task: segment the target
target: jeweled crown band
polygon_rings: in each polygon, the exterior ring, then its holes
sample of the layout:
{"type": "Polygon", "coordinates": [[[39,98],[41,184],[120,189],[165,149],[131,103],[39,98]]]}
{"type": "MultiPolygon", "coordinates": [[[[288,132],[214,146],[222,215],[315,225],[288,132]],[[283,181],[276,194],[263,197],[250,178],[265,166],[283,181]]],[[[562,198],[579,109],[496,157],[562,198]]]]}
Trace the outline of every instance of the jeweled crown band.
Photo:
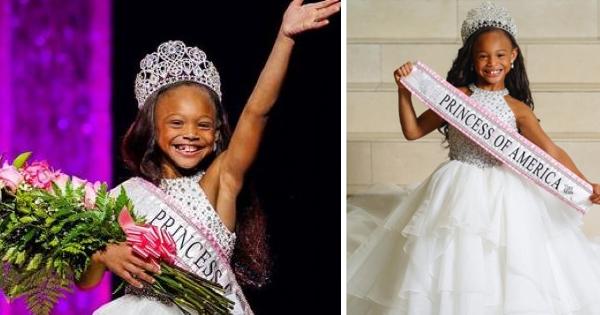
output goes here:
{"type": "Polygon", "coordinates": [[[188,47],[181,41],[169,41],[160,44],[157,51],[147,55],[140,63],[141,69],[136,78],[135,83],[135,92],[138,103],[138,108],[142,107],[149,96],[166,86],[177,82],[186,81],[195,82],[204,85],[216,93],[220,101],[222,97],[220,86],[220,79],[219,74],[215,66],[207,58],[205,53],[197,47],[188,47]]]}
{"type": "Polygon", "coordinates": [[[462,25],[461,32],[461,36],[463,43],[474,33],[478,30],[485,27],[494,27],[502,29],[509,33],[516,38],[517,36],[517,27],[509,12],[504,8],[498,6],[491,2],[488,1],[483,3],[480,7],[472,9],[468,12],[465,20],[462,25]]]}

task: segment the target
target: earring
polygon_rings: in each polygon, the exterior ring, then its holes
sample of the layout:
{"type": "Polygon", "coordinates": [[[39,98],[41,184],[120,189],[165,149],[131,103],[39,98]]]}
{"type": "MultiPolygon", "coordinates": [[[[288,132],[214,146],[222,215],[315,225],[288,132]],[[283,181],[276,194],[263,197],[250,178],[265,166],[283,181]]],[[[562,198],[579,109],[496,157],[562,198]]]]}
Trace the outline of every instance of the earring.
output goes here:
{"type": "Polygon", "coordinates": [[[511,62],[511,69],[514,68],[514,64],[515,63],[511,62]]]}
{"type": "Polygon", "coordinates": [[[213,152],[216,152],[217,150],[217,142],[215,141],[213,145],[213,152]]]}

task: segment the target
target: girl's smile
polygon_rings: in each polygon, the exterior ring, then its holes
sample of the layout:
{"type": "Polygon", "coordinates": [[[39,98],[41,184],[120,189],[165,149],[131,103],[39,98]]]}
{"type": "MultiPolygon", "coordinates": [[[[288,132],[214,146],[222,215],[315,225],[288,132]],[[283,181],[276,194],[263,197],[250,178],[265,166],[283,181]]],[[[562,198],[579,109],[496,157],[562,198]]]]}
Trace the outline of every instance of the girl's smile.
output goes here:
{"type": "Polygon", "coordinates": [[[499,69],[484,69],[483,72],[486,77],[492,78],[496,78],[502,75],[503,73],[503,69],[501,68],[499,69]]]}
{"type": "Polygon", "coordinates": [[[173,147],[180,153],[186,156],[191,156],[197,153],[200,148],[199,146],[191,144],[174,144],[173,147]]]}

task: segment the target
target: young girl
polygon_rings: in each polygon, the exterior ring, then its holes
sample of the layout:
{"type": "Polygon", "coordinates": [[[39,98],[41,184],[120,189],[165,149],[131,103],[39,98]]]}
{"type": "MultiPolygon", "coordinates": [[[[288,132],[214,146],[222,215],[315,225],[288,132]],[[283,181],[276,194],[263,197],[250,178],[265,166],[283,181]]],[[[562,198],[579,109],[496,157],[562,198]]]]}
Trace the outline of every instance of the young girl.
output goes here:
{"type": "MultiPolygon", "coordinates": [[[[348,201],[357,210],[349,212],[348,237],[358,238],[358,228],[375,225],[354,252],[349,254],[347,270],[348,314],[459,314],[600,314],[600,254],[581,232],[579,215],[557,198],[517,175],[430,110],[416,117],[411,100],[411,93],[398,81],[411,73],[412,63],[406,63],[394,72],[399,94],[399,111],[403,134],[409,140],[418,139],[437,129],[442,130],[449,144],[449,161],[444,163],[423,183],[394,204],[389,214],[378,220],[374,210],[381,210],[381,202],[367,215],[363,215],[368,209],[360,208],[359,201],[348,201]]],[[[566,153],[547,137],[533,112],[533,103],[521,51],[515,40],[516,28],[507,11],[489,3],[470,11],[461,29],[463,44],[446,80],[492,111],[501,119],[578,175],[585,179],[566,153]]],[[[600,205],[600,185],[592,183],[594,192],[589,200],[600,205]]]]}
{"type": "MultiPolygon", "coordinates": [[[[136,212],[145,216],[146,221],[168,231],[176,241],[178,257],[197,275],[222,285],[228,298],[235,302],[233,314],[253,314],[238,283],[259,285],[265,282],[264,227],[260,227],[260,217],[239,213],[247,220],[237,220],[236,202],[243,186],[245,174],[255,159],[269,113],[278,96],[287,68],[296,34],[328,25],[328,18],[340,10],[339,0],[329,0],[303,5],[301,0],[293,0],[286,11],[278,35],[266,64],[233,132],[230,133],[225,111],[221,103],[220,79],[217,70],[200,49],[186,46],[182,41],[171,41],[161,44],[156,52],[148,55],[141,61],[141,70],[136,79],[135,91],[140,112],[128,131],[123,142],[122,150],[125,163],[138,176],[121,184],[133,201],[136,212]]],[[[155,281],[151,275],[160,271],[134,254],[127,244],[108,245],[106,250],[95,254],[92,264],[80,281],[79,287],[90,287],[98,283],[106,267],[129,283],[128,294],[98,309],[94,314],[182,314],[176,306],[160,303],[160,297],[147,296],[144,286],[155,281]]]]}

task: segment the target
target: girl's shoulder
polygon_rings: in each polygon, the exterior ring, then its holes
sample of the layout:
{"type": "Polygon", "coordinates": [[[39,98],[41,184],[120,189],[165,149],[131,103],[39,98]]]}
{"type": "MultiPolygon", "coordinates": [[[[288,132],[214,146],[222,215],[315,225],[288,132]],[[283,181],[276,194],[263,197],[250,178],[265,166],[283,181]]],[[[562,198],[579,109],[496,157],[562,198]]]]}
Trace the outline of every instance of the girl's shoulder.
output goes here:
{"type": "Polygon", "coordinates": [[[530,106],[519,100],[509,95],[506,95],[505,98],[506,101],[511,110],[512,110],[516,120],[520,120],[524,118],[527,119],[533,119],[538,120],[530,106]]]}

